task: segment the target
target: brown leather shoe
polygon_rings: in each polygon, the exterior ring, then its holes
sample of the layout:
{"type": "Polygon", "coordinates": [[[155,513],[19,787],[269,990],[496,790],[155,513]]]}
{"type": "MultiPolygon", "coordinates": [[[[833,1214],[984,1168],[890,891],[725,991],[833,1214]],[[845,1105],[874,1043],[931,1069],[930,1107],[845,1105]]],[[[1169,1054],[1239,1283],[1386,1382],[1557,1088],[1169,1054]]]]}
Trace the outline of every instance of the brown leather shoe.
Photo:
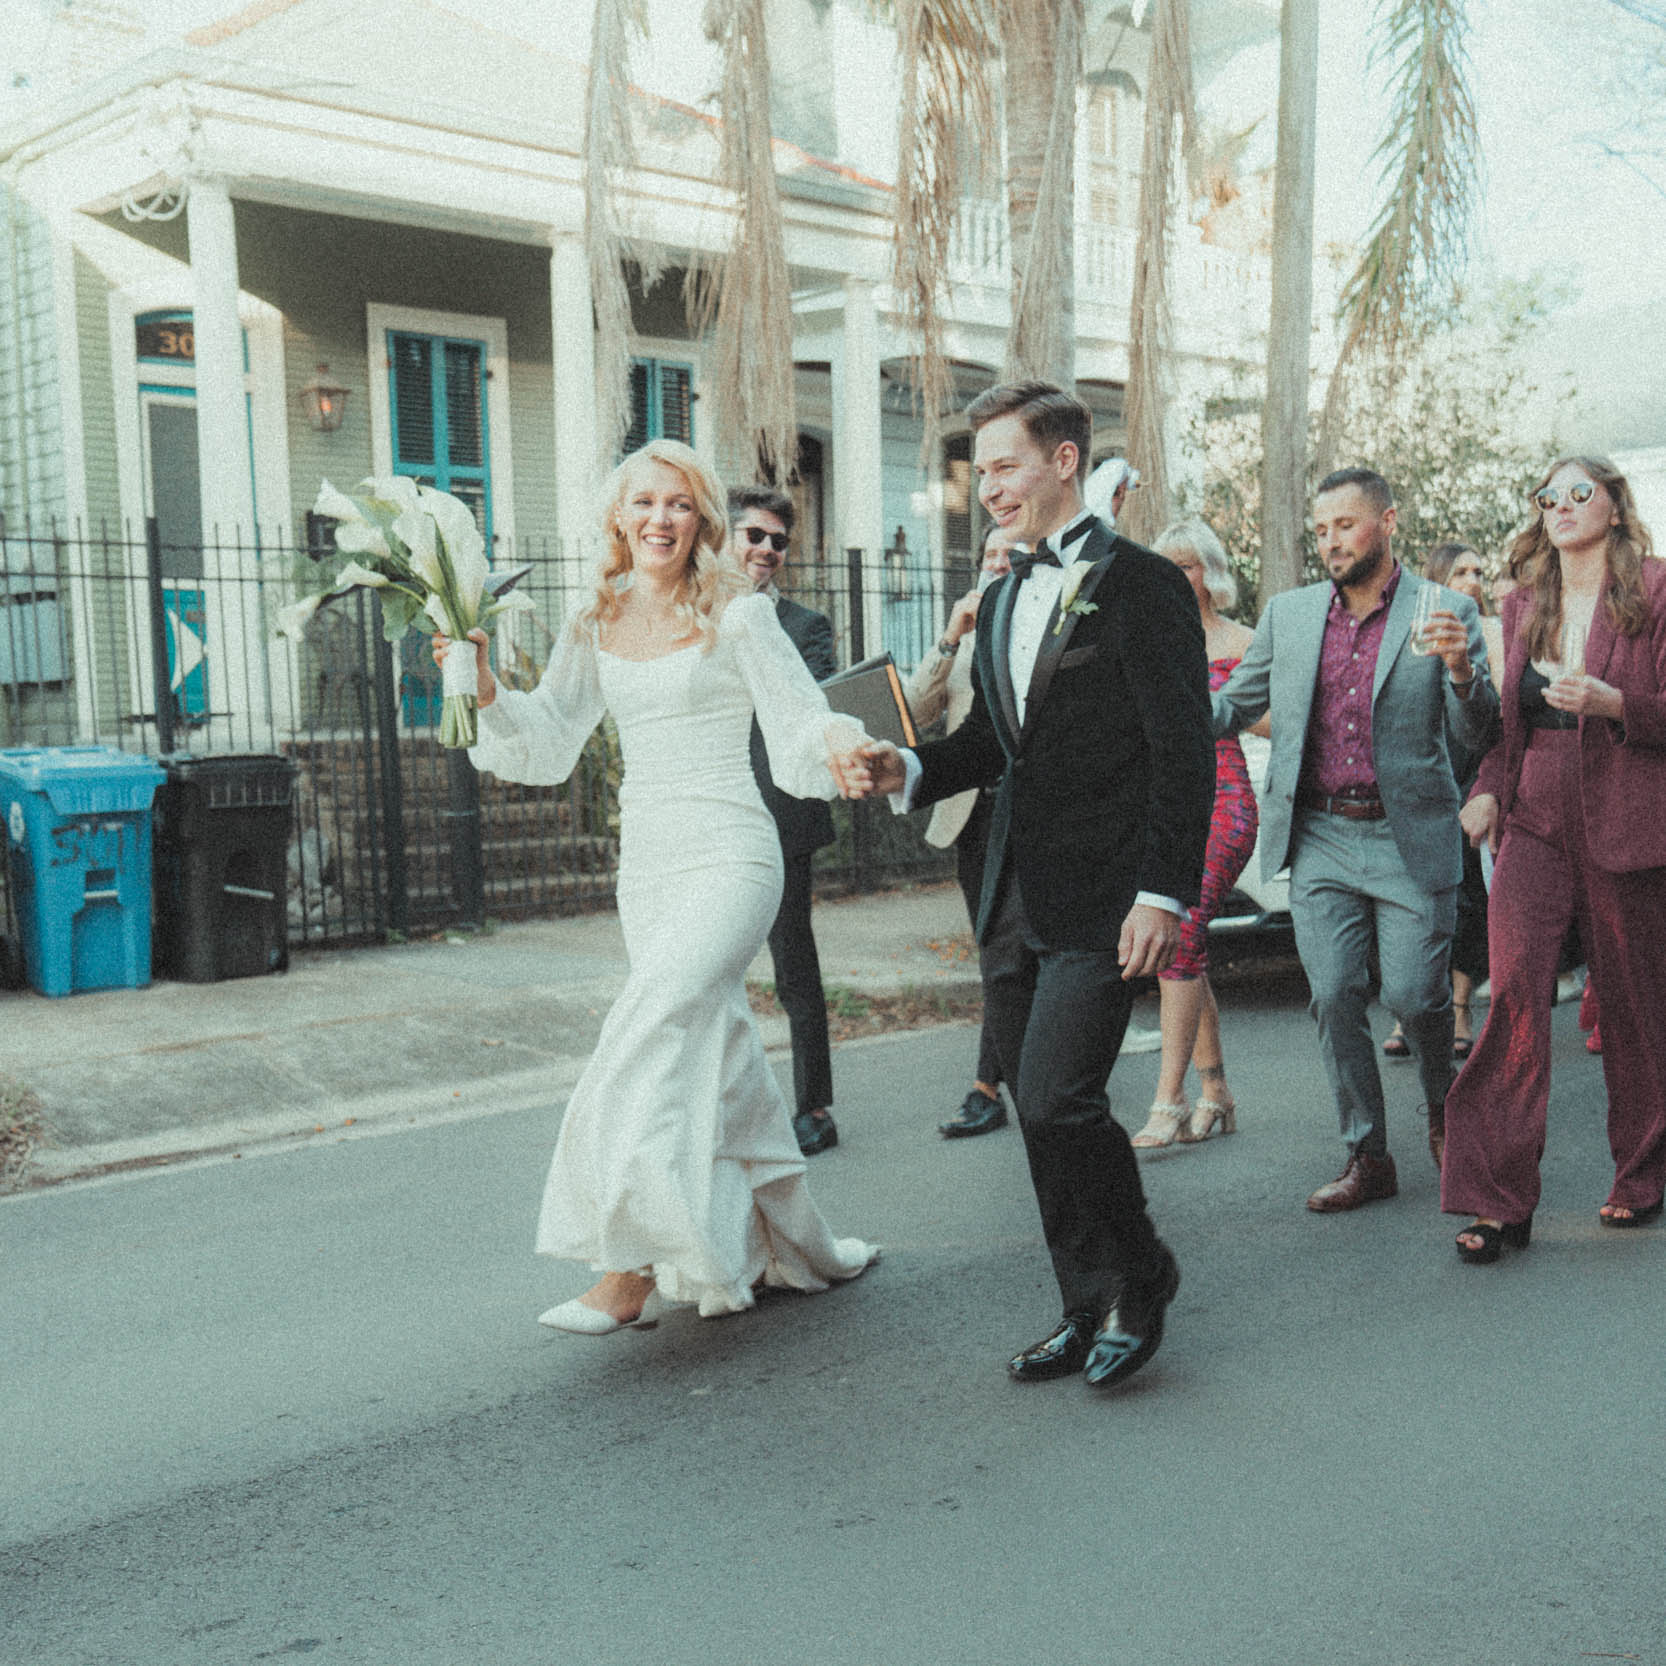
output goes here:
{"type": "Polygon", "coordinates": [[[1393,1158],[1386,1154],[1379,1158],[1355,1151],[1351,1156],[1342,1174],[1335,1180],[1319,1188],[1307,1199],[1307,1207],[1314,1212],[1341,1212],[1355,1209],[1369,1202],[1397,1196],[1397,1178],[1393,1158]]]}

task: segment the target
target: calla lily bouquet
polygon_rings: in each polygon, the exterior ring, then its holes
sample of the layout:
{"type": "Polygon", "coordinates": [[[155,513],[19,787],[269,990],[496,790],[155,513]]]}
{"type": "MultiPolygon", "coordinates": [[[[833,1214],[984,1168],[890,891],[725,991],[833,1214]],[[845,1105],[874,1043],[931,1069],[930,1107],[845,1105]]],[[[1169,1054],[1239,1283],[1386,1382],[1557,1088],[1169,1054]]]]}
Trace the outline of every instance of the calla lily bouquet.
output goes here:
{"type": "Polygon", "coordinates": [[[278,611],[277,633],[299,641],[316,612],[330,601],[358,588],[375,589],[381,600],[385,638],[396,643],[423,618],[455,643],[442,667],[445,688],[439,741],[448,749],[474,746],[478,732],[478,685],[473,644],[465,640],[473,628],[491,629],[499,614],[530,609],[533,603],[512,588],[531,568],[494,574],[471,509],[459,499],[401,476],[366,479],[352,495],[323,482],[313,512],[335,520],[335,549],[350,558],[329,586],[278,611]]]}

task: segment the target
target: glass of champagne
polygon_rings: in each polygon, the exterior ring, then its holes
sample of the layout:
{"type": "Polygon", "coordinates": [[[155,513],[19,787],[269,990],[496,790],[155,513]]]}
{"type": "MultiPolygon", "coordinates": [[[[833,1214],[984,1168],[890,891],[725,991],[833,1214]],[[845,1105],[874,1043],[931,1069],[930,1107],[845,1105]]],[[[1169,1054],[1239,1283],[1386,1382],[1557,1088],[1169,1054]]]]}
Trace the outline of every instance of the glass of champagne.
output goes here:
{"type": "Polygon", "coordinates": [[[1414,654],[1426,656],[1433,651],[1428,636],[1434,613],[1442,608],[1441,588],[1433,583],[1425,583],[1419,586],[1414,602],[1414,608],[1409,637],[1409,647],[1414,654]]]}
{"type": "Polygon", "coordinates": [[[1561,648],[1561,676],[1566,677],[1576,677],[1584,674],[1588,629],[1585,625],[1568,623],[1563,625],[1561,648]]]}

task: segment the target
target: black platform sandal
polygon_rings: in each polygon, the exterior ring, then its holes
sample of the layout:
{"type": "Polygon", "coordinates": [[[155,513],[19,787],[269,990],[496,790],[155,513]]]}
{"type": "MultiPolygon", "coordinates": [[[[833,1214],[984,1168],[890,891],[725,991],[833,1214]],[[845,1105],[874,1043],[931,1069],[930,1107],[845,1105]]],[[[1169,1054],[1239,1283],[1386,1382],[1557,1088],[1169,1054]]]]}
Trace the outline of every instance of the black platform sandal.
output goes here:
{"type": "Polygon", "coordinates": [[[1504,1247],[1524,1250],[1530,1242],[1532,1222],[1531,1216],[1524,1221],[1496,1226],[1477,1220],[1459,1234],[1455,1244],[1461,1259],[1470,1264],[1492,1264],[1499,1260],[1504,1247]],[[1461,1239],[1474,1236],[1482,1241],[1479,1246],[1466,1245],[1461,1239]]]}
{"type": "Polygon", "coordinates": [[[1626,1215],[1614,1215],[1603,1211],[1626,1205],[1606,1205],[1599,1212],[1599,1221],[1603,1226],[1616,1229],[1628,1229],[1643,1226],[1660,1218],[1666,1205],[1666,1199],[1647,1206],[1632,1210],[1626,1215]]]}

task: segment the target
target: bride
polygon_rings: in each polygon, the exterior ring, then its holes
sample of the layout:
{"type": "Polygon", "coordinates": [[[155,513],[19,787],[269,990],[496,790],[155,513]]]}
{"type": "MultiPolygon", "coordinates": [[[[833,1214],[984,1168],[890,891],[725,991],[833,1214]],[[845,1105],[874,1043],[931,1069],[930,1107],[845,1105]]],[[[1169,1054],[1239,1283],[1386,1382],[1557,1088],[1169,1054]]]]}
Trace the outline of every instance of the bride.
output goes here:
{"type": "MultiPolygon", "coordinates": [[[[834,715],[776,619],[773,605],[727,563],[723,489],[686,445],[657,439],[626,458],[612,477],[595,598],[560,630],[550,664],[532,693],[499,688],[489,671],[483,633],[473,633],[480,683],[477,767],[518,783],[561,783],[604,713],[614,716],[624,758],[617,904],[631,971],[565,1113],[545,1191],[535,1244],[541,1254],[588,1262],[602,1277],[588,1292],[541,1315],[543,1325],[595,1335],[654,1322],[664,1301],[695,1304],[703,1317],[748,1309],[765,1283],[815,1292],[861,1273],[878,1252],[860,1239],[834,1239],[809,1194],[785,1099],[768,1064],[747,1001],[743,977],[773,923],[783,883],[780,844],[749,767],[749,728],[756,712],[776,781],[798,796],[835,797],[848,753],[867,738],[853,721],[834,715]]],[[[453,645],[436,635],[436,659],[453,645]]]]}

